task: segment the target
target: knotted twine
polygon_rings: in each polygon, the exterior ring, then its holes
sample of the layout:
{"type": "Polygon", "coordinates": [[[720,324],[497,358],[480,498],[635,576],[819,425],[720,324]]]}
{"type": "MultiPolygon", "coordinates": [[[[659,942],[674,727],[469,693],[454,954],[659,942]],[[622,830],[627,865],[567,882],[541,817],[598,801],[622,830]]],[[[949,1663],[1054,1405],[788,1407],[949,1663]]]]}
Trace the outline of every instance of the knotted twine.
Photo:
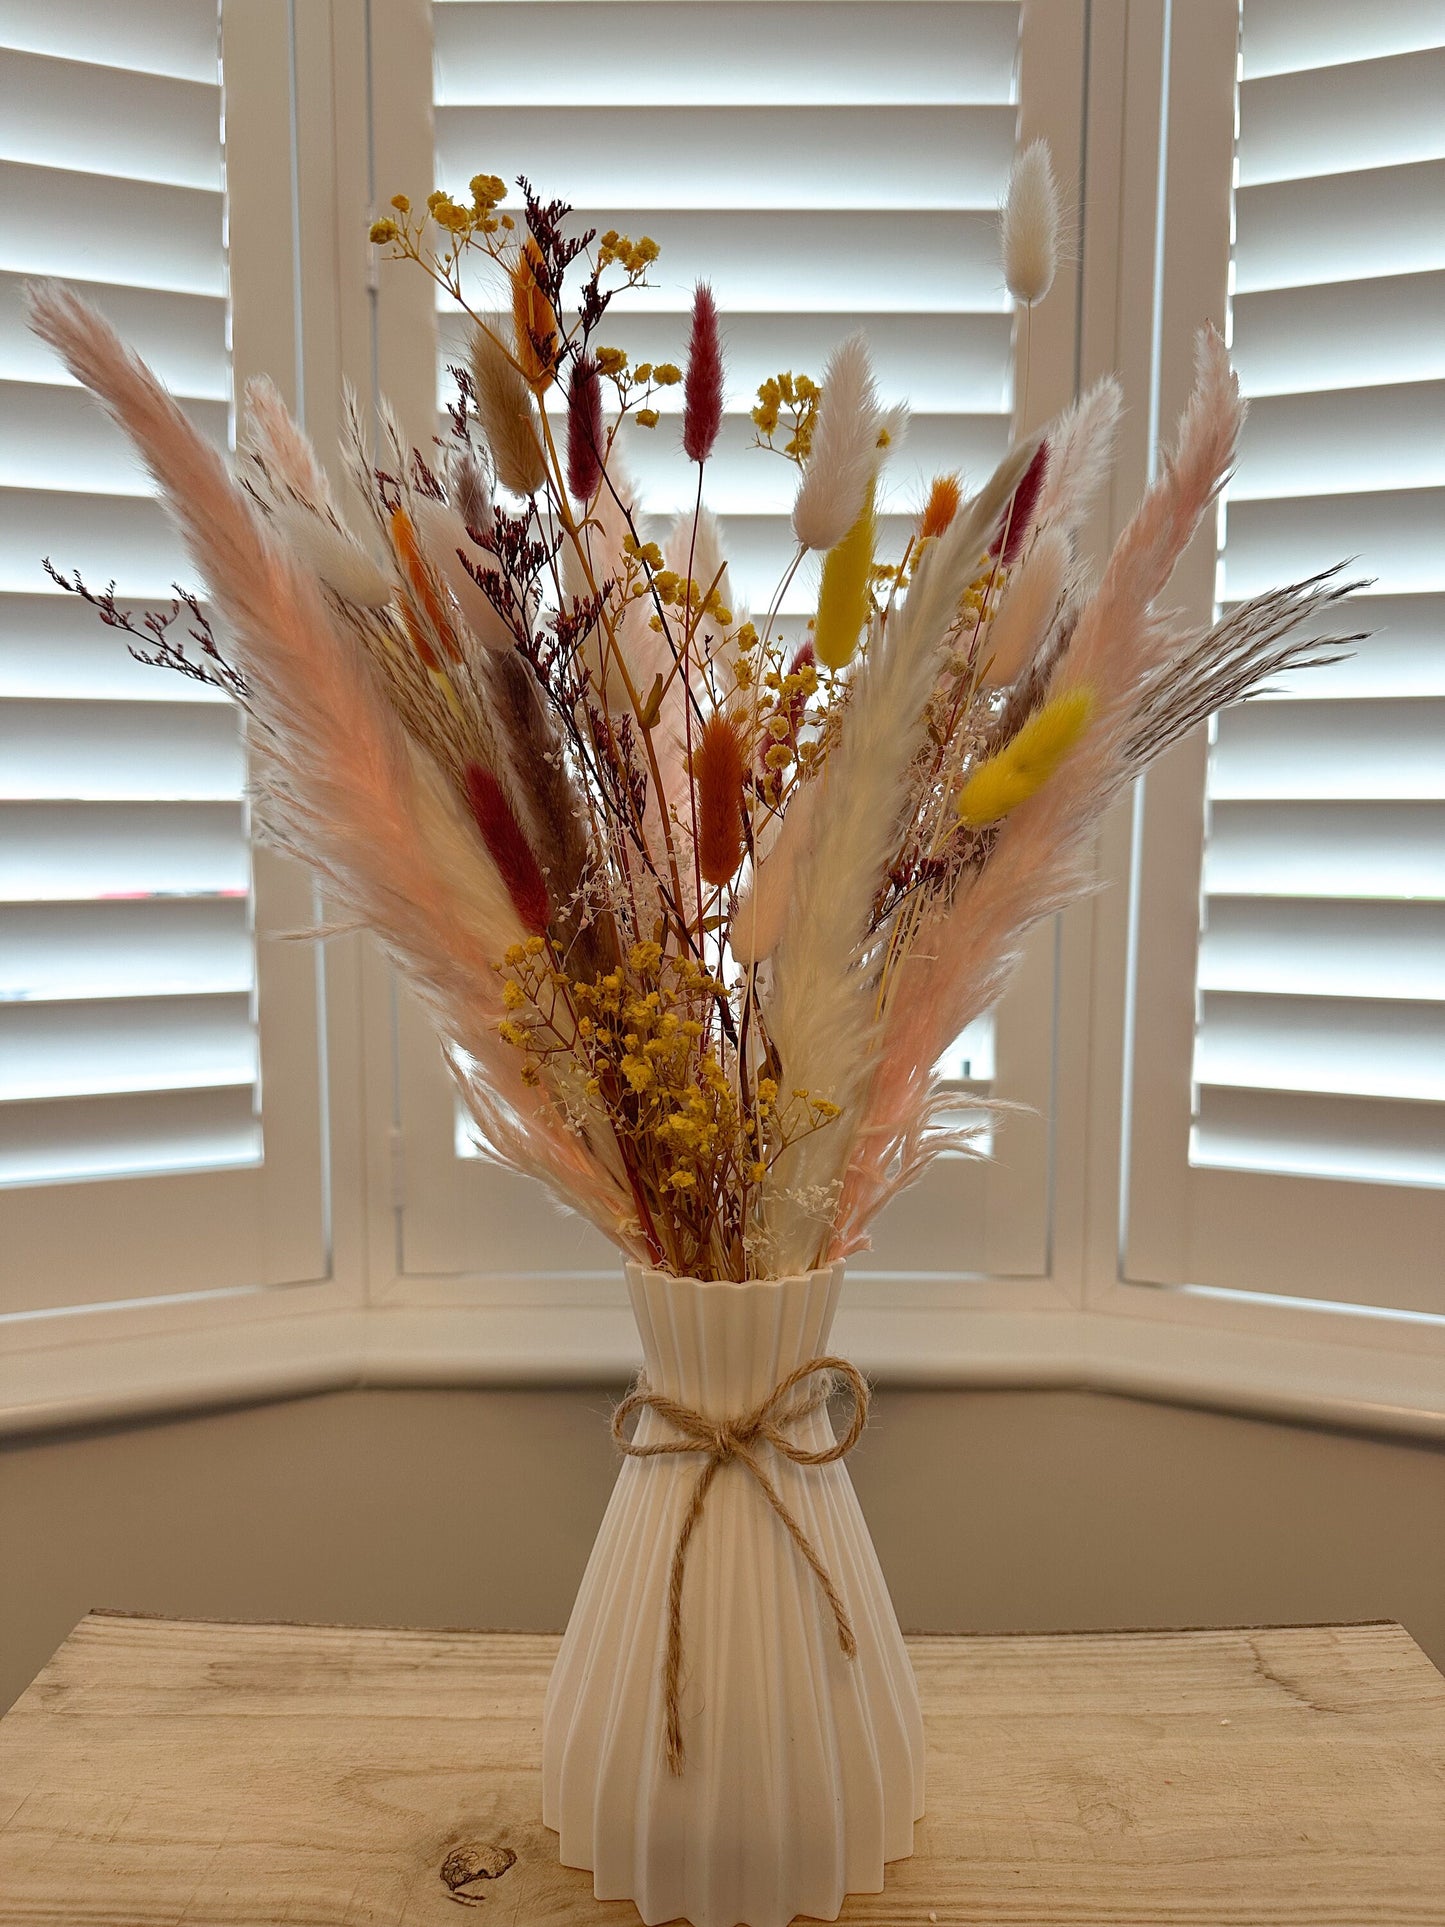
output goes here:
{"type": "Polygon", "coordinates": [[[682,1655],[682,1596],[688,1549],[714,1479],[723,1467],[734,1460],[746,1467],[814,1575],[832,1613],[841,1651],[849,1659],[856,1657],[856,1640],[847,1610],[820,1555],[782,1497],[755,1449],[765,1443],[797,1466],[815,1466],[839,1461],[855,1446],[866,1424],[870,1395],[865,1380],[847,1359],[822,1355],[788,1373],[753,1411],[739,1418],[714,1420],[677,1400],[651,1390],[643,1377],[613,1411],[612,1434],[623,1456],[644,1457],[690,1453],[704,1453],[706,1461],[698,1477],[674,1547],[669,1578],[667,1642],[664,1669],[666,1752],[671,1773],[681,1775],[685,1762],[680,1703],[682,1655]],[[845,1435],[819,1451],[806,1450],[789,1439],[784,1428],[822,1408],[834,1390],[834,1375],[842,1380],[853,1402],[853,1418],[845,1435]],[[632,1414],[649,1408],[680,1436],[640,1445],[624,1437],[624,1424],[632,1414]],[[825,1375],[823,1384],[800,1402],[788,1405],[789,1394],[815,1375],[825,1375]]]}

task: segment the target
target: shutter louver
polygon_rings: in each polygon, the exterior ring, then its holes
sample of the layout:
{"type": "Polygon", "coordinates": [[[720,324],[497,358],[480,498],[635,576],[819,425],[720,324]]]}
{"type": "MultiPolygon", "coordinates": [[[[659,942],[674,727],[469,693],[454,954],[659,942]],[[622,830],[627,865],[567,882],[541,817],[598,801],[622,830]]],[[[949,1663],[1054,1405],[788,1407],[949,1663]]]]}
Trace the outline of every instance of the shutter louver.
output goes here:
{"type": "Polygon", "coordinates": [[[122,601],[163,604],[189,572],[178,543],[120,437],[25,327],[21,292],[27,275],[61,275],[103,310],[164,378],[205,433],[226,445],[230,395],[218,29],[216,0],[89,0],[56,9],[31,0],[0,0],[0,1183],[19,1184],[256,1163],[261,1150],[243,750],[232,705],[203,687],[138,666],[89,610],[52,587],[39,565],[43,554],[102,588],[113,576],[122,601]]]}
{"type": "Polygon", "coordinates": [[[1210,761],[1191,1161],[1197,1165],[1395,1184],[1445,1184],[1445,106],[1445,8],[1426,0],[1386,0],[1365,11],[1330,0],[1244,0],[1232,348],[1252,410],[1227,504],[1222,596],[1229,602],[1349,556],[1374,586],[1347,611],[1350,626],[1374,631],[1351,662],[1306,673],[1217,720],[1210,761]]]}

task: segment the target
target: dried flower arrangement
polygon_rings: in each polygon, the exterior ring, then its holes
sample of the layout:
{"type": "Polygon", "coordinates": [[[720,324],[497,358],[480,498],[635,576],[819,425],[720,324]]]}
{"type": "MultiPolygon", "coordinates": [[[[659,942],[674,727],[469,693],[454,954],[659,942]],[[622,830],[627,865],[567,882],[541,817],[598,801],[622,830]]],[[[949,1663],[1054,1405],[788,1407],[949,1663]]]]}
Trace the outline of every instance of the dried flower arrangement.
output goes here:
{"type": "MultiPolygon", "coordinates": [[[[645,284],[654,242],[567,232],[568,207],[522,187],[521,218],[502,211],[504,182],[478,175],[464,204],[438,191],[420,211],[399,195],[371,241],[428,273],[468,313],[471,347],[438,454],[413,450],[383,410],[380,459],[353,401],[344,455],[372,526],[363,538],[345,523],[322,467],[268,382],[250,385],[236,476],[98,316],[56,285],[32,291],[32,323],[130,434],[161,488],[225,627],[219,643],[194,598],[137,624],[107,596],[89,596],[153,661],[225,687],[248,713],[262,828],[314,866],[345,913],[375,931],[431,1012],[480,1138],[495,1158],[542,1181],[639,1262],[700,1279],[786,1276],[860,1248],[879,1208],[962,1136],[936,1089],[933,1067],[954,1036],[997,998],[1027,929],[1087,888],[1090,829],[1152,756],[1277,671],[1330,654],[1297,627],[1344,592],[1332,574],[1261,596],[1202,631],[1155,607],[1173,567],[1231,469],[1244,410],[1219,337],[1206,330],[1176,444],[1094,583],[1075,557],[1076,535],[1108,461],[1121,395],[1104,381],[968,495],[956,475],[937,478],[900,556],[878,555],[878,492],[905,413],[880,401],[862,336],[835,349],[819,381],[785,372],[763,384],[752,416],[758,445],[796,465],[795,552],[765,613],[741,611],[704,486],[726,405],[719,319],[709,287],[697,286],[684,365],[637,363],[598,334],[615,292],[645,284]],[[681,455],[697,468],[695,507],[651,540],[621,458],[619,428],[660,429],[660,391],[682,386],[681,455]],[[822,558],[815,616],[806,641],[787,644],[778,609],[807,556],[822,558]],[[462,277],[480,265],[498,285],[495,313],[469,306],[462,277]]],[[[1018,159],[1002,220],[1006,282],[1029,313],[1053,279],[1058,201],[1041,144],[1018,159]]]]}

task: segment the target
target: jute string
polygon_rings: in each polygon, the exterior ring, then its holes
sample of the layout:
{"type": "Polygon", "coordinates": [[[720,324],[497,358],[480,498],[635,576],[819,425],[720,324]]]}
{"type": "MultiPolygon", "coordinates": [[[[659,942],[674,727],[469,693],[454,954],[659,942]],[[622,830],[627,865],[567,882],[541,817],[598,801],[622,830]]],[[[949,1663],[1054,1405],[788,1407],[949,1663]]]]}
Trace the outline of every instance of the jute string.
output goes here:
{"type": "Polygon", "coordinates": [[[680,1527],[671,1562],[668,1597],[668,1624],[664,1674],[666,1749],[670,1771],[680,1775],[685,1763],[680,1704],[682,1657],[682,1597],[688,1550],[714,1480],[722,1468],[735,1460],[747,1469],[809,1566],[832,1612],[840,1649],[849,1660],[856,1656],[856,1640],[848,1613],[826,1566],[758,1456],[757,1447],[766,1444],[798,1466],[817,1466],[841,1460],[856,1444],[866,1424],[870,1397],[866,1383],[850,1361],[823,1355],[800,1366],[785,1377],[753,1411],[739,1418],[715,1420],[650,1388],[643,1377],[614,1410],[612,1430],[621,1454],[638,1458],[699,1452],[706,1456],[680,1527]],[[784,1429],[823,1407],[834,1389],[835,1374],[851,1396],[854,1414],[846,1433],[826,1448],[809,1451],[792,1442],[784,1429]],[[623,1434],[627,1419],[646,1408],[665,1421],[678,1437],[640,1445],[623,1434]],[[797,1387],[818,1375],[824,1382],[798,1402],[788,1403],[797,1387]]]}

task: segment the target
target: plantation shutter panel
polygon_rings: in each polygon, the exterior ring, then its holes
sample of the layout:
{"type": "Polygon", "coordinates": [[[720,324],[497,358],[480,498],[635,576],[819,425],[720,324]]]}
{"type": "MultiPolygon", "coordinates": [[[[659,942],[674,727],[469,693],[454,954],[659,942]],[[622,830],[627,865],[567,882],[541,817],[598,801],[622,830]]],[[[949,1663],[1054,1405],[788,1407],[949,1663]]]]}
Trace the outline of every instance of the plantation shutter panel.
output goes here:
{"type": "Polygon", "coordinates": [[[1406,1185],[1445,1184],[1445,7],[1399,0],[1359,9],[1320,0],[1244,0],[1232,348],[1252,408],[1227,506],[1222,593],[1227,602],[1355,555],[1349,573],[1375,578],[1344,626],[1374,631],[1350,662],[1297,675],[1279,694],[1222,714],[1210,755],[1192,1160],[1207,1165],[1406,1185]]]}
{"type": "Polygon", "coordinates": [[[1166,275],[1228,308],[1232,353],[1251,408],[1223,513],[1215,592],[1223,606],[1339,564],[1374,584],[1321,622],[1322,634],[1371,631],[1349,660],[1280,677],[1271,692],[1228,710],[1147,776],[1136,824],[1121,1274],[1124,1282],[1185,1288],[1179,1316],[1214,1315],[1190,1289],[1240,1300],[1228,1318],[1276,1317],[1259,1300],[1438,1316],[1445,1312],[1445,960],[1441,914],[1445,897],[1445,363],[1437,318],[1445,261],[1445,119],[1438,82],[1445,30],[1439,1],[1389,0],[1364,11],[1326,0],[1247,0],[1218,35],[1219,72],[1178,72],[1178,88],[1209,88],[1208,153],[1171,148],[1170,177],[1194,215],[1166,230],[1166,275]]]}
{"type": "Polygon", "coordinates": [[[308,946],[255,943],[258,928],[300,929],[314,918],[309,884],[274,856],[254,858],[248,840],[245,750],[235,708],[211,688],[130,660],[123,636],[45,575],[43,557],[137,613],[171,606],[173,584],[203,590],[127,442],[24,324],[25,279],[56,275],[99,308],[159,374],[203,433],[224,451],[231,439],[232,361],[224,119],[232,119],[233,152],[275,151],[275,130],[222,96],[218,0],[74,1],[0,0],[0,1326],[7,1343],[57,1343],[47,1314],[164,1301],[180,1315],[210,1297],[323,1277],[327,1262],[318,970],[308,946]]]}
{"type": "Polygon", "coordinates": [[[21,291],[26,275],[60,275],[100,306],[156,368],[208,435],[226,445],[230,389],[216,0],[58,7],[13,0],[0,11],[0,646],[0,1179],[9,1184],[255,1162],[261,1151],[242,749],[233,708],[207,688],[131,663],[119,636],[45,578],[41,556],[103,588],[113,576],[121,600],[163,605],[192,572],[121,437],[25,327],[21,291]]]}
{"type": "MultiPolygon", "coordinates": [[[[796,548],[789,520],[798,473],[790,462],[755,448],[751,414],[759,382],[784,370],[820,376],[830,349],[861,328],[870,339],[881,394],[912,407],[906,444],[888,466],[879,518],[879,557],[901,555],[911,521],[936,473],[959,471],[977,486],[1007,449],[1013,405],[1013,318],[998,257],[997,213],[1017,143],[1021,6],[1011,0],[463,0],[434,4],[436,184],[462,198],[474,174],[525,175],[544,200],[560,194],[574,202],[573,228],[651,236],[662,250],[644,288],[615,298],[596,338],[640,360],[684,362],[694,281],[709,280],[721,311],[728,376],[725,425],[705,476],[705,500],[722,521],[737,602],[760,620],[796,548]]],[[[409,1130],[403,1093],[407,1266],[423,1270],[469,1263],[484,1229],[499,1268],[546,1265],[560,1233],[548,1222],[543,1255],[510,1232],[495,1173],[475,1174],[488,1199],[460,1241],[427,1230],[455,1217],[436,1195],[449,1184],[439,1129],[409,1130]]],[[[912,1256],[893,1254],[885,1222],[879,1261],[985,1267],[982,1206],[957,1188],[978,1181],[980,1167],[951,1168],[910,1198],[912,1256]]],[[[681,389],[663,389],[653,398],[663,417],[655,431],[628,424],[621,445],[656,536],[672,513],[692,508],[695,480],[679,448],[681,389]]],[[[962,1096],[991,1089],[1000,1055],[992,1015],[970,1028],[944,1064],[962,1096]]],[[[1024,1155],[1020,1131],[1013,1174],[1030,1193],[1019,1269],[1043,1268],[1043,1153],[1024,1155]]],[[[817,590],[817,561],[810,557],[780,603],[781,628],[800,639],[817,590]]],[[[464,328],[447,299],[440,300],[440,398],[454,392],[445,366],[465,358],[464,328]]],[[[497,285],[479,272],[468,290],[474,306],[496,307],[497,285]]],[[[572,1243],[606,1266],[613,1260],[581,1235],[572,1243]]]]}

